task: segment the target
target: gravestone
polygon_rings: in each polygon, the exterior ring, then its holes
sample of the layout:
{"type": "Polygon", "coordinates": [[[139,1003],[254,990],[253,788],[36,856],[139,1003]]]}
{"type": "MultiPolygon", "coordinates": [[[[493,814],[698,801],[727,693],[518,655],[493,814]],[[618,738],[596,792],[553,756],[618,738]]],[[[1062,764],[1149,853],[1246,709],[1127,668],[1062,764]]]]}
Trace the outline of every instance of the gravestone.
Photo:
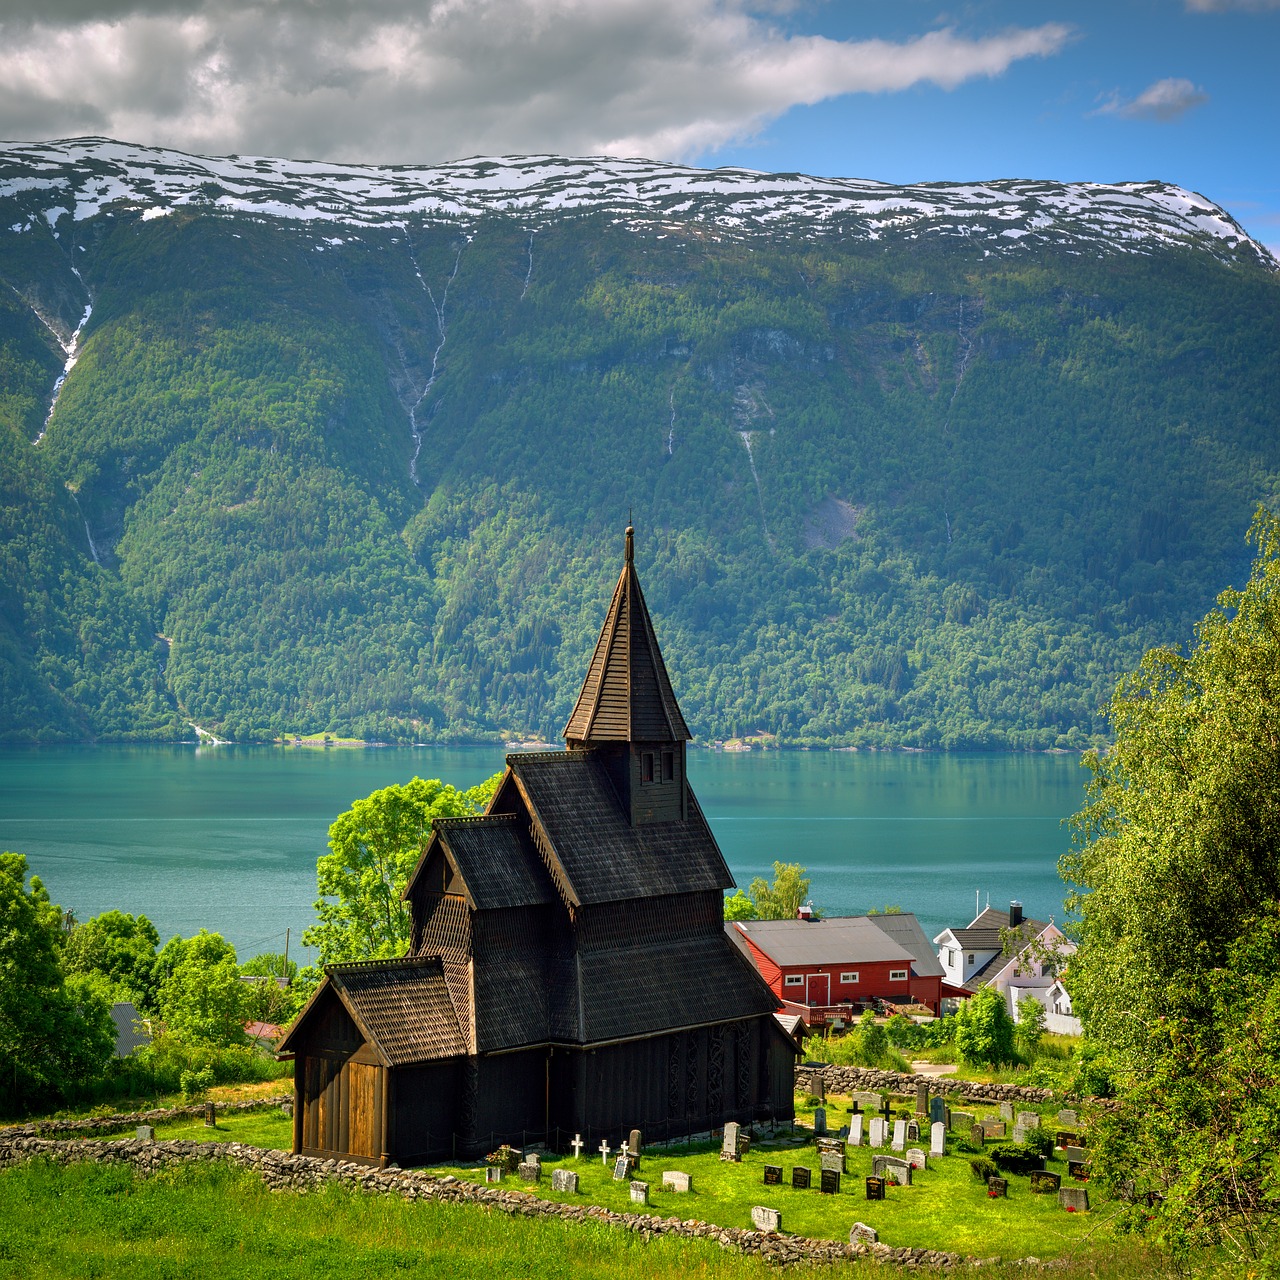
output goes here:
{"type": "Polygon", "coordinates": [[[1033,1193],[1055,1193],[1060,1190],[1061,1182],[1060,1174],[1046,1171],[1033,1171],[1030,1176],[1030,1188],[1033,1193]]]}
{"type": "Polygon", "coordinates": [[[598,1149],[602,1156],[602,1164],[607,1168],[611,1148],[607,1140],[603,1140],[598,1149]]]}
{"type": "Polygon", "coordinates": [[[1006,1136],[1006,1124],[1002,1121],[986,1121],[983,1126],[984,1132],[986,1138],[1002,1138],[1006,1136]]]}
{"type": "Polygon", "coordinates": [[[692,1189],[691,1175],[682,1171],[664,1171],[662,1175],[662,1184],[663,1190],[668,1190],[674,1193],[689,1193],[692,1189]]]}
{"type": "Polygon", "coordinates": [[[1012,1122],[1014,1119],[1014,1109],[1012,1104],[1008,1102],[1001,1102],[999,1105],[999,1113],[1002,1119],[1007,1122],[1012,1122]]]}
{"type": "Polygon", "coordinates": [[[1012,1141],[1016,1144],[1025,1144],[1027,1131],[1021,1125],[1015,1125],[1012,1132],[1012,1141]]]}
{"type": "Polygon", "coordinates": [[[1076,1110],[1072,1109],[1061,1109],[1057,1115],[1057,1122],[1062,1125],[1072,1127],[1076,1126],[1078,1122],[1078,1114],[1076,1110]]]}
{"type": "Polygon", "coordinates": [[[739,1144],[740,1132],[740,1124],[730,1121],[725,1124],[720,1159],[726,1161],[740,1162],[741,1157],[739,1144]]]}
{"type": "Polygon", "coordinates": [[[574,1160],[579,1159],[583,1148],[585,1145],[581,1138],[581,1133],[575,1133],[574,1140],[570,1145],[574,1152],[574,1160]]]}
{"type": "Polygon", "coordinates": [[[212,1101],[207,1104],[204,1123],[206,1127],[216,1127],[216,1106],[212,1101]]]}
{"type": "Polygon", "coordinates": [[[1038,1113],[1029,1111],[1018,1111],[1016,1120],[1017,1125],[1025,1130],[1038,1129],[1041,1124],[1041,1119],[1038,1113]]]}
{"type": "Polygon", "coordinates": [[[988,1193],[989,1197],[998,1198],[1007,1198],[1008,1184],[1006,1179],[1002,1177],[993,1176],[988,1178],[988,1193]]]}
{"type": "Polygon", "coordinates": [[[947,1108],[944,1099],[940,1097],[936,1097],[930,1100],[929,1111],[930,1124],[945,1123],[947,1108]]]}
{"type": "Polygon", "coordinates": [[[552,1174],[552,1191],[574,1194],[578,1192],[579,1175],[574,1171],[562,1168],[555,1168],[552,1174]]]}
{"type": "Polygon", "coordinates": [[[891,1157],[878,1157],[873,1160],[872,1175],[887,1179],[904,1186],[912,1186],[912,1171],[911,1166],[907,1161],[891,1157]]]}
{"type": "Polygon", "coordinates": [[[518,1172],[521,1179],[527,1182],[539,1182],[541,1175],[541,1166],[540,1161],[531,1161],[527,1160],[520,1163],[518,1167],[518,1172]]]}
{"type": "Polygon", "coordinates": [[[780,1166],[764,1165],[763,1178],[764,1185],[782,1185],[782,1180],[783,1171],[780,1166]]]}
{"type": "Polygon", "coordinates": [[[916,1091],[915,1113],[919,1116],[929,1115],[930,1102],[929,1095],[929,1087],[926,1081],[917,1082],[916,1091]]]}
{"type": "Polygon", "coordinates": [[[900,1152],[904,1150],[906,1139],[906,1131],[907,1125],[905,1120],[896,1120],[893,1125],[893,1133],[891,1145],[892,1150],[900,1152]]]}
{"type": "Polygon", "coordinates": [[[878,1093],[864,1091],[855,1093],[851,1096],[853,1101],[862,1110],[868,1113],[874,1113],[879,1111],[881,1107],[881,1098],[878,1093]]]}
{"type": "Polygon", "coordinates": [[[1075,1131],[1058,1130],[1055,1135],[1055,1147],[1061,1149],[1069,1145],[1078,1145],[1078,1139],[1075,1131]]]}
{"type": "Polygon", "coordinates": [[[827,1132],[827,1119],[825,1107],[816,1107],[814,1113],[814,1132],[816,1136],[825,1136],[827,1132]]]}
{"type": "Polygon", "coordinates": [[[136,1127],[135,1133],[136,1139],[146,1141],[155,1141],[155,1131],[154,1126],[148,1125],[142,1125],[136,1127]]]}
{"type": "Polygon", "coordinates": [[[920,1128],[918,1123],[913,1120],[906,1121],[906,1132],[905,1136],[907,1142],[916,1142],[920,1140],[920,1128]]]}
{"type": "Polygon", "coordinates": [[[927,1168],[927,1157],[922,1148],[911,1148],[905,1152],[904,1158],[910,1164],[913,1169],[923,1170],[927,1168]]]}
{"type": "Polygon", "coordinates": [[[856,1114],[851,1117],[849,1129],[848,1141],[851,1146],[858,1147],[862,1146],[864,1117],[860,1114],[856,1114]]]}
{"type": "Polygon", "coordinates": [[[504,1169],[500,1166],[495,1166],[491,1165],[486,1167],[486,1183],[500,1183],[504,1175],[504,1169]]]}
{"type": "Polygon", "coordinates": [[[752,1224],[758,1231],[775,1233],[781,1231],[782,1218],[779,1210],[762,1206],[754,1206],[751,1211],[752,1224]]]}
{"type": "Polygon", "coordinates": [[[287,1101],[282,1103],[280,1109],[283,1115],[287,1117],[292,1117],[294,1109],[294,1105],[292,1101],[287,1101]]]}
{"type": "Polygon", "coordinates": [[[645,1205],[649,1204],[649,1182],[634,1180],[629,1185],[630,1202],[645,1205]]]}
{"type": "Polygon", "coordinates": [[[807,1167],[793,1167],[792,1172],[792,1185],[793,1189],[809,1189],[811,1185],[811,1170],[807,1167]]]}
{"type": "Polygon", "coordinates": [[[809,1087],[808,1092],[820,1100],[825,1101],[825,1079],[821,1071],[814,1071],[809,1078],[809,1087]]]}
{"type": "Polygon", "coordinates": [[[937,1157],[945,1156],[946,1132],[946,1125],[941,1121],[935,1121],[930,1128],[930,1155],[937,1157]]]}
{"type": "Polygon", "coordinates": [[[865,1180],[865,1192],[867,1200],[882,1201],[885,1197],[885,1180],[877,1176],[868,1176],[865,1180]]]}
{"type": "Polygon", "coordinates": [[[824,1168],[820,1170],[820,1192],[824,1194],[837,1194],[840,1190],[841,1172],[837,1170],[824,1168]]]}
{"type": "Polygon", "coordinates": [[[1080,1146],[1069,1145],[1064,1148],[1064,1153],[1063,1158],[1069,1162],[1082,1163],[1086,1160],[1086,1149],[1080,1146]]]}
{"type": "Polygon", "coordinates": [[[840,1173],[845,1173],[845,1158],[842,1152],[824,1152],[819,1155],[819,1162],[821,1171],[834,1171],[840,1173]]]}
{"type": "Polygon", "coordinates": [[[1079,1212],[1088,1212],[1090,1207],[1087,1189],[1078,1187],[1063,1187],[1058,1192],[1058,1203],[1061,1208],[1079,1212]]]}
{"type": "Polygon", "coordinates": [[[642,1137],[640,1129],[634,1129],[630,1131],[628,1143],[628,1150],[630,1154],[638,1159],[641,1153],[642,1137]]]}
{"type": "Polygon", "coordinates": [[[869,1145],[872,1149],[884,1147],[885,1131],[885,1122],[880,1116],[873,1116],[870,1121],[869,1145]]]}
{"type": "Polygon", "coordinates": [[[976,1118],[973,1113],[961,1111],[950,1111],[948,1127],[955,1131],[964,1133],[973,1128],[976,1118]]]}
{"type": "Polygon", "coordinates": [[[972,1126],[970,1132],[970,1140],[980,1147],[985,1145],[986,1132],[985,1131],[985,1126],[979,1123],[972,1126]]]}
{"type": "Polygon", "coordinates": [[[613,1181],[625,1181],[630,1179],[630,1175],[634,1170],[634,1162],[628,1153],[624,1151],[617,1157],[614,1166],[613,1181]]]}
{"type": "Polygon", "coordinates": [[[1083,1181],[1088,1179],[1088,1175],[1086,1165],[1082,1162],[1072,1161],[1068,1163],[1068,1174],[1073,1179],[1083,1181]]]}
{"type": "Polygon", "coordinates": [[[849,1245],[866,1244],[873,1244],[878,1242],[878,1234],[875,1229],[861,1222],[854,1222],[851,1227],[849,1235],[849,1245]]]}

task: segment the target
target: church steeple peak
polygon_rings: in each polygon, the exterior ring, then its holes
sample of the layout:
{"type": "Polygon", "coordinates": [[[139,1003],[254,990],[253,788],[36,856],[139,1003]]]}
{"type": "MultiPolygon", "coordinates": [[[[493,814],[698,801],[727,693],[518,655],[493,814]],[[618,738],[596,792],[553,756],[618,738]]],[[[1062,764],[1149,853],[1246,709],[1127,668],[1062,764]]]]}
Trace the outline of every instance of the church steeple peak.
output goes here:
{"type": "Polygon", "coordinates": [[[634,528],[628,524],[625,534],[624,564],[617,583],[583,685],[563,734],[570,747],[623,742],[677,743],[692,738],[677,704],[634,566],[634,528]]]}

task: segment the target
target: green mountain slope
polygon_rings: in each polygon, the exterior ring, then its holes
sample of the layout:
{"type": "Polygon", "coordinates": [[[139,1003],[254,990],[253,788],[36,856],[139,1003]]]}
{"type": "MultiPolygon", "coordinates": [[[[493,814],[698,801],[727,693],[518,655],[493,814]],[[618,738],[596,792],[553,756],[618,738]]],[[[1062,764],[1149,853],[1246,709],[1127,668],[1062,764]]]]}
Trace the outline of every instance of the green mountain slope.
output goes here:
{"type": "Polygon", "coordinates": [[[765,731],[791,742],[960,747],[1081,745],[1102,731],[1099,706],[1145,645],[1184,641],[1218,588],[1248,566],[1242,536],[1255,503],[1280,499],[1280,281],[1252,246],[1154,238],[1130,253],[1074,232],[1034,242],[939,234],[864,234],[839,221],[742,225],[585,209],[528,216],[505,210],[323,224],[176,199],[167,213],[123,197],[50,220],[30,191],[0,201],[0,459],[0,737],[182,737],[188,720],[235,739],[320,729],[386,739],[558,732],[576,691],[633,512],[643,578],[686,717],[700,739],[765,731]],[[71,332],[92,307],[43,439],[39,436],[71,332]]]}

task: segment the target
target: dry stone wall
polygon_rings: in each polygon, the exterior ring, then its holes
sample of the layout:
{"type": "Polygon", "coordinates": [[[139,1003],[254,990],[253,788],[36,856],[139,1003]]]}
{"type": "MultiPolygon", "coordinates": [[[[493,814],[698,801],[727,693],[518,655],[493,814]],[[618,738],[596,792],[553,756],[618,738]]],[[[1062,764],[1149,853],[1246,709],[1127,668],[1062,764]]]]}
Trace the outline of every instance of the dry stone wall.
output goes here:
{"type": "Polygon", "coordinates": [[[926,1083],[931,1095],[959,1095],[977,1102],[1021,1102],[1042,1103],[1055,1100],[1056,1095],[1051,1089],[961,1080],[948,1077],[931,1077],[839,1065],[799,1065],[795,1074],[797,1088],[814,1092],[815,1077],[822,1081],[827,1092],[844,1093],[861,1090],[890,1092],[914,1096],[919,1085],[926,1083]]]}
{"type": "MultiPolygon", "coordinates": [[[[776,1265],[828,1263],[861,1257],[903,1268],[943,1268],[996,1262],[938,1250],[890,1246],[860,1237],[849,1243],[722,1226],[691,1220],[616,1212],[597,1206],[564,1204],[542,1200],[527,1192],[509,1191],[416,1170],[377,1169],[335,1160],[301,1156],[234,1143],[82,1139],[58,1141],[34,1136],[15,1136],[10,1132],[0,1134],[0,1170],[38,1158],[59,1164],[92,1162],[130,1165],[144,1175],[197,1161],[222,1161],[259,1174],[273,1191],[309,1192],[333,1182],[370,1193],[397,1195],[404,1199],[479,1204],[513,1215],[604,1223],[641,1234],[645,1239],[665,1235],[712,1240],[726,1248],[757,1255],[776,1265]]],[[[1033,1258],[1024,1260],[1029,1267],[1043,1265],[1033,1258]]]]}
{"type": "MultiPolygon", "coordinates": [[[[205,1116],[209,1103],[203,1102],[197,1104],[73,1120],[50,1120],[0,1128],[0,1142],[18,1138],[87,1136],[116,1132],[146,1124],[153,1126],[185,1119],[197,1119],[205,1116]]],[[[242,1113],[248,1111],[273,1108],[293,1104],[293,1093],[230,1103],[215,1103],[218,1115],[242,1113]]]]}

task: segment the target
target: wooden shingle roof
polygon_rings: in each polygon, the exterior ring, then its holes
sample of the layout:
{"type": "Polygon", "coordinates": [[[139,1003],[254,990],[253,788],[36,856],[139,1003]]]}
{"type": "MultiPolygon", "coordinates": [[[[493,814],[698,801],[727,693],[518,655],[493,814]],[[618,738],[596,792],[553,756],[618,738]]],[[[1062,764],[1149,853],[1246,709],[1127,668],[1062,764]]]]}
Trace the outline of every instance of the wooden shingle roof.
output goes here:
{"type": "Polygon", "coordinates": [[[691,789],[688,793],[688,820],[631,825],[602,762],[591,752],[573,752],[509,755],[508,766],[553,859],[551,869],[563,896],[572,904],[588,904],[730,888],[735,883],[691,789]]]}
{"type": "Polygon", "coordinates": [[[555,889],[530,839],[527,823],[517,815],[499,815],[434,820],[434,831],[452,857],[475,908],[481,910],[542,905],[555,901],[555,889]]]}
{"type": "Polygon", "coordinates": [[[336,996],[355,1022],[361,1034],[387,1066],[401,1066],[448,1058],[469,1052],[446,984],[440,957],[431,957],[360,962],[327,967],[326,976],[288,1031],[276,1052],[296,1052],[301,1030],[314,1012],[322,1008],[327,998],[336,996]]]}
{"type": "Polygon", "coordinates": [[[624,563],[578,699],[563,733],[568,742],[586,743],[690,740],[690,734],[678,707],[634,566],[634,530],[627,527],[624,563]]]}

